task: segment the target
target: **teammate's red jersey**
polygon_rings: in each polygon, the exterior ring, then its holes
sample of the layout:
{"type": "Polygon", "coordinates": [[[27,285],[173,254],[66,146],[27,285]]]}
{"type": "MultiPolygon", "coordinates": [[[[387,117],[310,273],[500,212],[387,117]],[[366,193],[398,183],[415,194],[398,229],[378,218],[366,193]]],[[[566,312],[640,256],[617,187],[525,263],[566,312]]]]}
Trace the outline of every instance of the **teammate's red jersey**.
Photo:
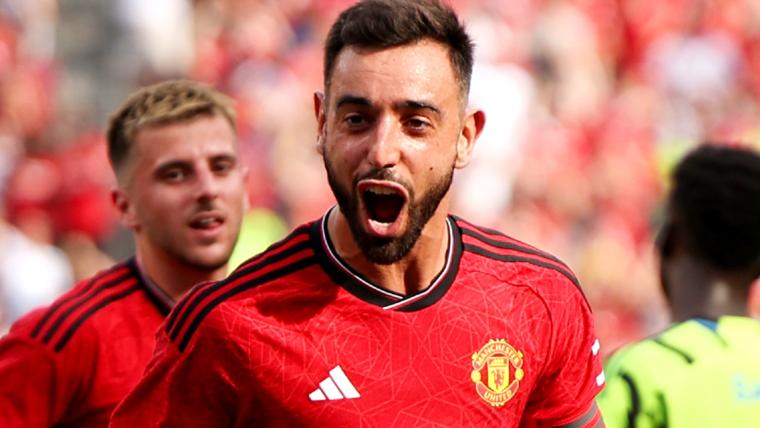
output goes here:
{"type": "Polygon", "coordinates": [[[279,426],[499,426],[510,427],[553,426],[590,427],[603,426],[593,400],[604,383],[590,309],[571,271],[554,257],[493,231],[478,228],[456,217],[448,217],[449,243],[445,267],[426,289],[406,297],[371,284],[339,258],[328,239],[325,219],[296,229],[289,237],[242,265],[226,280],[196,288],[178,304],[161,329],[157,350],[145,376],[115,412],[111,427],[162,426],[224,427],[279,426]]]}
{"type": "Polygon", "coordinates": [[[155,332],[169,309],[165,298],[143,280],[133,259],[102,272],[78,284],[48,307],[35,310],[15,323],[8,334],[0,340],[0,428],[62,427],[107,427],[111,412],[142,375],[155,346],[155,332]]]}

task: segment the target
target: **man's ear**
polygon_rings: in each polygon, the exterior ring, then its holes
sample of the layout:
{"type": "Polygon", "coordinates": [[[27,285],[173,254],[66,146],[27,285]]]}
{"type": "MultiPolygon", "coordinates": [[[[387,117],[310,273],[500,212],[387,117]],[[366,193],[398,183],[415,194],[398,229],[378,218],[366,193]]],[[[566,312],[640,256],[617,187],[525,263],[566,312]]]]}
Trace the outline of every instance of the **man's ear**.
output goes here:
{"type": "Polygon", "coordinates": [[[324,150],[324,135],[326,118],[325,115],[325,98],[323,93],[319,92],[315,92],[313,96],[314,112],[317,123],[317,150],[319,154],[323,154],[324,150]]]}
{"type": "Polygon", "coordinates": [[[122,225],[127,228],[135,231],[139,228],[139,224],[134,208],[129,199],[125,191],[118,187],[114,187],[110,192],[112,203],[119,213],[119,219],[122,225]]]}
{"type": "Polygon", "coordinates": [[[245,187],[243,194],[243,201],[244,215],[251,209],[250,192],[248,184],[248,181],[250,177],[250,169],[247,165],[243,165],[242,170],[244,187],[245,187]]]}
{"type": "Polygon", "coordinates": [[[668,217],[655,238],[655,244],[659,257],[664,260],[674,255],[676,242],[676,228],[673,219],[669,218],[668,217]]]}
{"type": "Polygon", "coordinates": [[[672,219],[668,218],[656,236],[655,241],[655,246],[657,250],[659,258],[658,263],[659,285],[668,304],[673,306],[673,289],[674,283],[671,279],[672,270],[670,268],[673,262],[673,257],[675,253],[676,237],[676,229],[672,219]]]}
{"type": "Polygon", "coordinates": [[[467,113],[465,117],[462,129],[458,138],[456,150],[456,157],[455,168],[462,168],[469,164],[474,146],[485,125],[485,113],[481,110],[474,110],[467,113]]]}

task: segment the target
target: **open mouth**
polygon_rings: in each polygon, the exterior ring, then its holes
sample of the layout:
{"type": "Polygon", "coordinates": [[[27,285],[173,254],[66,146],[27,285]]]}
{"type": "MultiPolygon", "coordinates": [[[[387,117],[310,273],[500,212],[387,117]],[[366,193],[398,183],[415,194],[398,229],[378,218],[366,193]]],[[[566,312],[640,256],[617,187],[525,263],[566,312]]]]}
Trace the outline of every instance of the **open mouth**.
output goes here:
{"type": "Polygon", "coordinates": [[[367,180],[360,183],[357,190],[359,191],[364,209],[367,230],[377,236],[381,236],[388,237],[396,235],[399,231],[403,221],[404,208],[408,200],[408,194],[405,188],[401,185],[395,182],[389,181],[367,180]]]}
{"type": "Polygon", "coordinates": [[[222,218],[215,216],[202,216],[196,218],[189,223],[190,227],[194,229],[203,230],[208,230],[213,229],[221,225],[223,222],[222,218]]]}
{"type": "Polygon", "coordinates": [[[363,201],[370,219],[378,222],[387,224],[394,223],[398,217],[405,202],[405,198],[391,189],[385,188],[372,188],[362,192],[363,201]]]}

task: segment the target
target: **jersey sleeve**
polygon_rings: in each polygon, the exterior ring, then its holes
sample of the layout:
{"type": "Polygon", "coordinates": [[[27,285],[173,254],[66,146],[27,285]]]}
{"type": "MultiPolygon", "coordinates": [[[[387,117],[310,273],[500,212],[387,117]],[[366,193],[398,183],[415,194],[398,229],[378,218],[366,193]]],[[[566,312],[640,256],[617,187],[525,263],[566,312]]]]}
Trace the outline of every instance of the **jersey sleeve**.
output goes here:
{"type": "Polygon", "coordinates": [[[241,421],[245,420],[245,412],[251,411],[250,405],[239,405],[239,397],[243,396],[244,380],[230,369],[239,358],[228,344],[225,334],[209,326],[213,321],[211,315],[201,325],[188,346],[180,351],[162,326],[157,333],[156,349],[143,377],[118,406],[111,417],[110,428],[158,427],[242,427],[241,421]]]}
{"type": "Polygon", "coordinates": [[[616,352],[605,364],[605,372],[607,376],[607,385],[598,398],[599,406],[605,420],[611,427],[622,426],[641,428],[648,428],[660,426],[665,426],[664,405],[657,397],[663,397],[656,390],[656,386],[651,382],[645,365],[652,360],[641,356],[641,345],[632,345],[616,352]]]}
{"type": "Polygon", "coordinates": [[[553,292],[545,297],[546,305],[551,317],[551,327],[547,362],[537,387],[533,392],[529,400],[524,425],[529,426],[571,427],[579,428],[604,426],[594,399],[604,385],[604,376],[600,354],[600,344],[595,334],[593,315],[585,298],[578,288],[567,280],[560,284],[552,284],[553,292]],[[567,291],[561,294],[563,285],[567,291]]]}
{"type": "Polygon", "coordinates": [[[15,324],[9,333],[0,340],[0,426],[7,428],[23,427],[28,428],[52,426],[60,422],[71,402],[75,399],[79,384],[81,363],[77,363],[86,355],[74,356],[67,349],[57,353],[48,345],[30,335],[30,325],[36,318],[28,316],[15,324]]]}

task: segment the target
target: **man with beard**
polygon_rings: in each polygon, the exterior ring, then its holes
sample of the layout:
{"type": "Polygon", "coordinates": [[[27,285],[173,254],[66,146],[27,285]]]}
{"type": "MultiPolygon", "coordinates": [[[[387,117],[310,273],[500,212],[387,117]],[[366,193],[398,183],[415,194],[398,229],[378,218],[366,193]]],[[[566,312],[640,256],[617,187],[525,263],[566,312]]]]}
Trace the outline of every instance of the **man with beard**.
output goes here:
{"type": "Polygon", "coordinates": [[[114,413],[113,427],[151,426],[238,427],[261,426],[471,426],[475,425],[596,427],[603,425],[593,399],[604,383],[590,309],[569,269],[556,258],[492,230],[480,228],[447,213],[453,169],[465,167],[485,119],[482,112],[466,108],[473,46],[453,10],[434,1],[365,0],[344,11],[330,29],[325,50],[324,93],[314,95],[319,147],[338,204],[321,219],[297,228],[289,237],[245,263],[226,280],[194,289],[167,318],[154,359],[144,378],[114,413]]]}
{"type": "Polygon", "coordinates": [[[33,311],[15,323],[0,343],[0,424],[3,428],[65,427],[105,427],[113,410],[141,376],[155,346],[155,332],[175,301],[196,283],[225,278],[227,261],[237,237],[245,201],[245,168],[239,163],[234,111],[228,98],[210,88],[186,81],[171,81],[142,89],[128,98],[111,119],[108,131],[108,154],[118,181],[111,197],[124,225],[134,233],[136,256],[82,281],[49,306],[33,311]]]}

